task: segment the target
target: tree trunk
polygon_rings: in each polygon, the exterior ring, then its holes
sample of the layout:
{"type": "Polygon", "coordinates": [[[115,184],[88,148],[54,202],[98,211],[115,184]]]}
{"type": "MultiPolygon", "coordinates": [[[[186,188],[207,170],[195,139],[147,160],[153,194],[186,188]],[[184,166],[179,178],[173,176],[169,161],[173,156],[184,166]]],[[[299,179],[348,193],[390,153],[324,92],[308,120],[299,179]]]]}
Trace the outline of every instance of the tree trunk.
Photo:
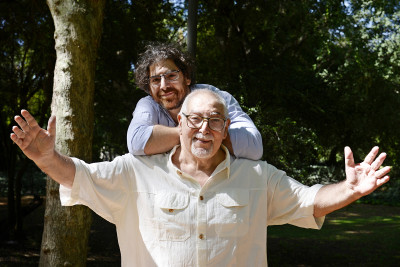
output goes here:
{"type": "MultiPolygon", "coordinates": [[[[91,161],[93,126],[94,121],[93,106],[95,64],[102,28],[103,15],[105,0],[82,0],[78,1],[72,0],[47,0],[55,25],[55,47],[57,55],[54,77],[52,112],[57,118],[57,128],[56,147],[61,153],[80,158],[86,161],[91,161]]],[[[46,207],[40,261],[40,266],[86,266],[87,245],[91,220],[91,211],[84,206],[66,207],[61,207],[59,197],[59,185],[48,177],[47,182],[46,207]]]]}
{"type": "Polygon", "coordinates": [[[188,12],[187,33],[187,39],[188,51],[191,56],[192,56],[194,60],[196,55],[197,35],[197,20],[198,4],[198,0],[189,0],[188,7],[188,12]]]}

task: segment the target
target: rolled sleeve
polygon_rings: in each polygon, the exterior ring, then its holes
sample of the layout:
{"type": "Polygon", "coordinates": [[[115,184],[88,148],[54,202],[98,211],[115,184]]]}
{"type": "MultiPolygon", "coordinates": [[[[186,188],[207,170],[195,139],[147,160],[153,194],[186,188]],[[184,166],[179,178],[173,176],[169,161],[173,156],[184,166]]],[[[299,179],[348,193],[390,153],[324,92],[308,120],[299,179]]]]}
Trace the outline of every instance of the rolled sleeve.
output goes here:
{"type": "Polygon", "coordinates": [[[171,127],[176,127],[175,123],[166,110],[163,109],[159,104],[155,102],[151,96],[147,96],[139,100],[133,113],[133,117],[129,126],[127,134],[127,144],[129,152],[134,155],[145,155],[144,149],[152,133],[154,125],[163,125],[171,127]]]}
{"type": "Polygon", "coordinates": [[[72,157],[76,170],[73,185],[71,189],[65,187],[61,185],[59,189],[61,203],[63,206],[84,205],[91,209],[100,216],[112,223],[115,223],[114,215],[124,209],[127,197],[129,195],[130,181],[129,176],[135,177],[133,171],[127,169],[125,161],[134,156],[128,154],[116,158],[111,162],[104,162],[88,164],[81,160],[72,157]]]}
{"type": "Polygon", "coordinates": [[[286,175],[285,172],[278,170],[270,164],[268,172],[272,174],[268,184],[268,225],[274,225],[291,224],[299,227],[316,229],[320,229],[324,221],[325,217],[320,217],[318,218],[314,217],[314,204],[315,196],[322,186],[319,184],[311,186],[313,187],[306,186],[291,178],[286,175]]]}
{"type": "Polygon", "coordinates": [[[300,227],[306,228],[317,229],[321,229],[325,219],[325,215],[324,217],[314,217],[314,203],[315,197],[317,193],[322,186],[322,185],[318,184],[309,188],[309,191],[305,201],[304,205],[306,208],[304,216],[298,219],[296,219],[290,222],[290,224],[300,227]]]}
{"type": "Polygon", "coordinates": [[[145,146],[147,143],[152,133],[154,125],[149,125],[145,123],[150,118],[150,114],[145,112],[137,113],[133,112],[133,118],[128,129],[127,138],[127,144],[129,152],[134,155],[145,155],[144,150],[145,146]]]}
{"type": "Polygon", "coordinates": [[[61,184],[59,189],[61,205],[64,206],[71,206],[79,204],[83,204],[78,200],[79,185],[80,169],[80,164],[79,159],[73,158],[71,158],[75,164],[76,170],[74,181],[72,188],[68,188],[62,185],[61,184]]]}

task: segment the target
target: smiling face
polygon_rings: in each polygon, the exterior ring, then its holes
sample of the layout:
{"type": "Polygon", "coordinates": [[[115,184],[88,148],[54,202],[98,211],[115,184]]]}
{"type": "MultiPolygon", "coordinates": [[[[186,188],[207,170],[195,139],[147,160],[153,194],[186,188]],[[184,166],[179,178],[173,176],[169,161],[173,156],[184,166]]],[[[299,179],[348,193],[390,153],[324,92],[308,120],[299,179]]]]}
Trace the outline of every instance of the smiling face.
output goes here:
{"type": "MultiPolygon", "coordinates": [[[[191,80],[186,78],[180,71],[179,74],[179,78],[174,81],[168,81],[163,77],[159,86],[152,86],[150,83],[150,93],[154,100],[162,106],[169,111],[177,110],[179,111],[184,100],[186,96],[189,92],[189,87],[191,80]]],[[[172,60],[168,59],[156,63],[150,66],[149,71],[149,75],[150,77],[164,74],[179,69],[172,60]]]]}
{"type": "MultiPolygon", "coordinates": [[[[184,116],[180,115],[178,116],[181,134],[181,145],[183,153],[189,153],[199,159],[210,159],[217,155],[219,151],[223,140],[226,138],[229,124],[229,119],[224,128],[220,131],[211,130],[208,125],[208,121],[204,121],[201,127],[197,129],[190,128],[187,123],[188,118],[184,116]]],[[[212,117],[225,118],[224,113],[224,106],[212,93],[205,91],[198,94],[195,90],[194,96],[189,99],[184,113],[187,115],[197,115],[203,117],[212,117]]]]}

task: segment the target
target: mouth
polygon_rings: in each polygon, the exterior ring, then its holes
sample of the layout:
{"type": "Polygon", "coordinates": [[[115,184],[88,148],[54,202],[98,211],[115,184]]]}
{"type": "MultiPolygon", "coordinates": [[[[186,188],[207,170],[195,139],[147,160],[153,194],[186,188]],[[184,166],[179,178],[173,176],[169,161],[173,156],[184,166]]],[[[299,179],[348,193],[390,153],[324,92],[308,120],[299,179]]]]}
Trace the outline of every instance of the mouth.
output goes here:
{"type": "Polygon", "coordinates": [[[211,140],[206,140],[202,139],[194,138],[195,141],[206,144],[207,143],[211,142],[211,140]]]}
{"type": "Polygon", "coordinates": [[[168,98],[175,95],[175,92],[173,91],[168,91],[170,92],[166,92],[161,95],[161,98],[168,98]]]}
{"type": "Polygon", "coordinates": [[[207,138],[198,136],[194,136],[193,139],[194,141],[199,143],[202,144],[208,144],[212,142],[213,141],[212,138],[207,138]]]}

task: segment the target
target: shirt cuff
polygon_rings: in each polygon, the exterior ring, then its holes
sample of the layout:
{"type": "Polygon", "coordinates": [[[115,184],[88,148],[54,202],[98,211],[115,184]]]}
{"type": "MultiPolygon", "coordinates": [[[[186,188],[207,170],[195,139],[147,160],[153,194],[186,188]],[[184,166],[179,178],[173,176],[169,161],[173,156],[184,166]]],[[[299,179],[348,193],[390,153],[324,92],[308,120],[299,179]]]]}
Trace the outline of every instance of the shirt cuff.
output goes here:
{"type": "Polygon", "coordinates": [[[71,158],[73,161],[75,165],[76,170],[73,184],[72,188],[69,188],[62,185],[60,185],[59,190],[60,199],[62,207],[63,206],[72,206],[78,204],[79,204],[77,200],[77,195],[79,191],[79,183],[77,178],[77,174],[79,170],[80,163],[79,162],[80,160],[76,158],[71,158]]]}
{"type": "Polygon", "coordinates": [[[290,222],[290,224],[304,228],[319,229],[321,229],[325,219],[325,216],[321,217],[314,217],[314,202],[317,192],[324,186],[320,184],[316,184],[309,188],[310,192],[309,196],[306,201],[305,206],[307,206],[307,209],[306,216],[295,220],[290,222]]]}

